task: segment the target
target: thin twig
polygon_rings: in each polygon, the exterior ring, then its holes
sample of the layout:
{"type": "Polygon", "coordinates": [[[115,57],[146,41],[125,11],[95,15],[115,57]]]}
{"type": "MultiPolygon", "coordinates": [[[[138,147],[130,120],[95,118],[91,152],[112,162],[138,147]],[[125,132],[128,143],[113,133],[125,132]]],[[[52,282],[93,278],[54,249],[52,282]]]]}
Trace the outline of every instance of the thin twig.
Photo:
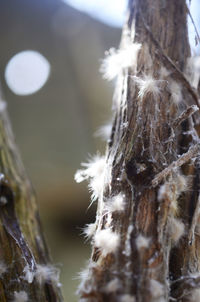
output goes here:
{"type": "Polygon", "coordinates": [[[200,146],[199,144],[195,144],[197,145],[192,146],[188,151],[179,157],[179,159],[173,162],[166,168],[156,175],[152,181],[153,188],[154,187],[155,187],[165,178],[171,173],[179,167],[186,163],[187,162],[191,159],[195,157],[199,154],[200,146]]]}
{"type": "Polygon", "coordinates": [[[173,128],[175,128],[179,126],[182,122],[188,118],[197,111],[200,109],[195,105],[193,105],[189,107],[179,115],[179,117],[175,119],[175,121],[173,123],[173,128]]]}
{"type": "Polygon", "coordinates": [[[178,279],[171,282],[170,281],[171,285],[172,285],[176,284],[176,288],[174,297],[176,298],[176,301],[180,301],[180,299],[188,295],[191,295],[191,292],[195,289],[199,288],[200,280],[200,276],[194,276],[190,275],[192,276],[184,276],[178,279]]]}

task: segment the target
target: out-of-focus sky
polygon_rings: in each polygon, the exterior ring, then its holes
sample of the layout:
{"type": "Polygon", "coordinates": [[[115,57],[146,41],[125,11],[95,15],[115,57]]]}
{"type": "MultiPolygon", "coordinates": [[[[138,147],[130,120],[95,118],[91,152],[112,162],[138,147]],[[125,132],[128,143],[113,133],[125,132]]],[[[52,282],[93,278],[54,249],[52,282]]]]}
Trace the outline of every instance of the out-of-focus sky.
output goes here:
{"type": "MultiPolygon", "coordinates": [[[[42,87],[48,78],[50,70],[50,64],[38,53],[31,51],[24,51],[15,55],[8,63],[5,73],[6,82],[12,91],[17,94],[21,95],[34,93],[42,87]]],[[[121,28],[125,20],[127,9],[128,0],[62,0],[63,2],[80,11],[112,27],[117,27],[121,28]]],[[[199,29],[200,22],[199,5],[198,0],[188,1],[188,6],[190,10],[192,18],[188,15],[188,27],[190,43],[194,54],[199,53],[199,46],[197,42],[197,37],[199,29]],[[196,26],[195,30],[194,22],[196,26]]]]}
{"type": "MultiPolygon", "coordinates": [[[[191,14],[197,29],[199,35],[200,33],[200,1],[198,0],[190,0],[192,1],[188,1],[188,6],[190,9],[191,14]]],[[[197,35],[194,28],[194,24],[193,24],[191,19],[189,15],[188,17],[188,28],[190,44],[193,51],[193,54],[198,54],[199,56],[200,50],[200,44],[197,45],[195,36],[197,35]]]]}
{"type": "Polygon", "coordinates": [[[120,27],[123,25],[127,8],[127,1],[129,0],[62,0],[65,2],[75,8],[83,12],[88,14],[94,18],[111,26],[120,27]]]}
{"type": "MultiPolygon", "coordinates": [[[[120,27],[123,25],[125,18],[128,0],[71,0],[62,0],[78,10],[88,14],[93,17],[111,26],[120,27]]],[[[193,1],[188,0],[188,6],[190,9],[192,17],[197,27],[197,30],[200,31],[200,13],[199,15],[200,4],[199,0],[191,0],[193,1]]],[[[200,47],[196,45],[195,38],[196,34],[190,17],[188,17],[188,26],[190,43],[194,52],[195,53],[200,51],[200,47]]]]}

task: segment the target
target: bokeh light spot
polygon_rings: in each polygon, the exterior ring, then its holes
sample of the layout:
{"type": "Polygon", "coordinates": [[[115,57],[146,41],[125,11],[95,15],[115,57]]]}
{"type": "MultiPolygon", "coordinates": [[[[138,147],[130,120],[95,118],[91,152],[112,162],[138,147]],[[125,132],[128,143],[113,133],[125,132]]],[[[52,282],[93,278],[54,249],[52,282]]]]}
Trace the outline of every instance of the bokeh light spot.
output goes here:
{"type": "Polygon", "coordinates": [[[8,86],[12,92],[18,95],[27,95],[32,94],[38,91],[46,82],[49,76],[50,72],[50,65],[47,59],[37,51],[29,50],[24,51],[20,52],[13,56],[9,61],[5,69],[5,79],[8,86]]]}

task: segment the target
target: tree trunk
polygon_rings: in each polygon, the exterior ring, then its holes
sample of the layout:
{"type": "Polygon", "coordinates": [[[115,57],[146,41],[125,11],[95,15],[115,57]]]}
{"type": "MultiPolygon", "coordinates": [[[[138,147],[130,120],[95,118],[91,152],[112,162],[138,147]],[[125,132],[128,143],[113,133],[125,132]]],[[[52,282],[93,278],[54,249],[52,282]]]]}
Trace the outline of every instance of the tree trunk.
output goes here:
{"type": "Polygon", "coordinates": [[[198,135],[199,125],[199,94],[184,74],[190,53],[187,30],[187,18],[188,10],[185,0],[130,0],[129,5],[129,16],[123,31],[120,49],[118,55],[129,45],[135,44],[135,61],[130,65],[123,64],[117,79],[114,108],[114,120],[111,137],[107,148],[104,175],[103,193],[98,196],[98,210],[92,244],[92,254],[87,270],[83,275],[83,281],[78,289],[83,302],[113,302],[120,301],[124,302],[199,301],[200,297],[200,243],[198,231],[200,198],[199,197],[199,139],[198,135]],[[118,208],[115,200],[122,204],[118,208]]]}
{"type": "Polygon", "coordinates": [[[48,251],[42,233],[35,196],[32,187],[24,170],[13,136],[9,120],[6,111],[5,104],[2,100],[0,103],[0,195],[0,287],[0,301],[5,302],[9,301],[18,302],[34,301],[41,302],[62,302],[57,275],[57,270],[51,266],[48,251]]]}

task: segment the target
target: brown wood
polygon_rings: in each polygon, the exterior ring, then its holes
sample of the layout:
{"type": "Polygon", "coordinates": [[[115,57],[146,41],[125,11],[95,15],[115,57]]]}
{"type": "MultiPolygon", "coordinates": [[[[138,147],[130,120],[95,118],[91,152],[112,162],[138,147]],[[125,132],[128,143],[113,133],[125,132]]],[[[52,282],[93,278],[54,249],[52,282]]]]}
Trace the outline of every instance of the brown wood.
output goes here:
{"type": "Polygon", "coordinates": [[[183,301],[192,301],[193,289],[200,287],[200,277],[193,277],[200,272],[200,242],[197,228],[199,220],[198,208],[199,204],[199,139],[197,134],[200,116],[195,105],[199,107],[199,96],[197,91],[191,86],[184,73],[190,52],[187,33],[187,16],[188,10],[185,0],[131,0],[129,4],[129,16],[122,33],[121,48],[129,41],[143,44],[138,56],[136,75],[133,67],[125,69],[118,79],[116,93],[120,101],[120,106],[116,107],[115,116],[111,138],[106,152],[107,166],[107,178],[111,172],[111,179],[109,183],[105,183],[103,197],[98,202],[97,229],[103,229],[109,225],[116,232],[120,233],[120,246],[115,253],[111,253],[106,256],[93,244],[92,253],[87,276],[80,285],[79,292],[82,302],[97,302],[135,301],[140,302],[183,301]],[[156,96],[148,92],[142,99],[138,97],[139,88],[134,77],[144,78],[144,75],[150,75],[159,81],[160,93],[156,96]],[[118,193],[123,193],[125,197],[125,210],[121,213],[113,213],[110,218],[105,209],[108,200],[118,193]],[[169,86],[175,82],[180,88],[182,93],[181,101],[176,103],[173,99],[173,91],[169,86]],[[136,239],[141,235],[149,239],[149,247],[138,249],[136,239]],[[117,278],[119,282],[117,289],[108,293],[105,289],[109,282],[117,278]],[[176,222],[185,227],[183,236],[176,242],[176,222]],[[161,67],[165,67],[168,71],[168,75],[161,77],[161,67]],[[163,197],[159,197],[162,188],[166,188],[163,197]],[[180,181],[184,181],[188,184],[183,189],[180,181]]]}
{"type": "MultiPolygon", "coordinates": [[[[32,281],[27,279],[24,272],[27,271],[34,276],[37,269],[37,265],[50,265],[50,260],[49,255],[41,227],[35,195],[33,191],[32,186],[24,170],[13,136],[10,124],[6,111],[4,108],[5,104],[0,101],[0,106],[2,109],[0,113],[0,302],[14,301],[15,292],[25,292],[28,297],[28,301],[47,302],[62,302],[59,285],[48,276],[40,285],[39,279],[34,277],[32,281]]],[[[20,300],[26,302],[26,299],[20,300]]]]}

